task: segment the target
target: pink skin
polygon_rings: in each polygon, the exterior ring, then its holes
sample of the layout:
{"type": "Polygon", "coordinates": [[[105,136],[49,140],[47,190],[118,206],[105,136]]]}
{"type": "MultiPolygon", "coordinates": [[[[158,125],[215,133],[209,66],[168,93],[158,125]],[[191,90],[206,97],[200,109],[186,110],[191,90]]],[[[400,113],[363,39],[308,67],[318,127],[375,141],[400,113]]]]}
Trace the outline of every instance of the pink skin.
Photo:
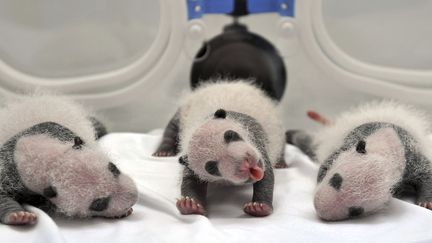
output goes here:
{"type": "Polygon", "coordinates": [[[128,216],[132,212],[131,208],[137,200],[138,194],[136,186],[132,179],[121,172],[116,179],[113,174],[108,168],[109,158],[97,147],[84,146],[80,149],[73,149],[71,143],[60,143],[56,140],[45,135],[26,136],[18,141],[15,154],[15,158],[18,170],[26,187],[35,192],[42,194],[44,189],[52,185],[56,190],[58,196],[48,199],[57,206],[58,212],[67,216],[82,217],[91,217],[95,216],[115,218],[128,216]],[[111,199],[108,208],[102,212],[98,212],[89,210],[89,205],[97,198],[107,197],[108,195],[111,199]]]}
{"type": "Polygon", "coordinates": [[[238,172],[238,176],[241,178],[245,178],[250,179],[255,182],[259,181],[264,177],[264,173],[263,169],[259,166],[257,164],[256,160],[249,156],[244,159],[239,168],[238,172]]]}
{"type": "Polygon", "coordinates": [[[196,130],[189,144],[188,153],[188,165],[202,180],[209,181],[227,181],[233,184],[243,184],[247,181],[254,182],[261,180],[264,174],[264,169],[258,152],[251,144],[248,140],[248,134],[241,126],[224,119],[214,119],[209,121],[196,130]],[[217,161],[221,176],[210,175],[205,169],[205,166],[208,161],[217,161]],[[224,133],[230,129],[238,133],[242,139],[238,141],[234,141],[227,144],[224,140],[224,133]]]}
{"type": "Polygon", "coordinates": [[[203,206],[196,202],[193,198],[187,197],[183,197],[180,199],[178,199],[176,205],[181,214],[185,215],[192,214],[205,215],[206,213],[205,208],[204,210],[203,206]]]}
{"type": "Polygon", "coordinates": [[[5,217],[4,223],[6,224],[13,225],[32,225],[36,223],[37,219],[37,218],[36,214],[30,212],[24,211],[18,211],[20,212],[15,212],[7,214],[5,217]]]}

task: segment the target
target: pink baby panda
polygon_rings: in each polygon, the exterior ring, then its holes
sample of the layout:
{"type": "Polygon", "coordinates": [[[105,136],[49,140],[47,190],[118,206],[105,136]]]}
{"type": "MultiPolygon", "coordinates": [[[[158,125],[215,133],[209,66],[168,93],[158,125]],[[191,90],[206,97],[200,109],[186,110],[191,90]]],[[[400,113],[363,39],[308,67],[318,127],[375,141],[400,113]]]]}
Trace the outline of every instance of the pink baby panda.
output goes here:
{"type": "Polygon", "coordinates": [[[80,105],[66,98],[54,95],[41,94],[21,98],[17,101],[9,103],[0,111],[0,174],[0,219],[3,224],[17,225],[34,224],[37,219],[37,214],[27,211],[22,204],[30,204],[41,208],[50,213],[71,217],[102,217],[115,218],[127,216],[132,212],[132,206],[137,202],[137,187],[130,177],[122,173],[99,146],[97,140],[106,133],[105,127],[80,105]]]}
{"type": "Polygon", "coordinates": [[[431,127],[425,114],[412,107],[394,102],[386,101],[382,102],[372,102],[342,114],[332,122],[315,113],[309,113],[310,117],[326,125],[314,136],[314,143],[309,142],[304,132],[294,131],[287,132],[287,138],[289,142],[300,147],[321,164],[317,178],[318,185],[315,192],[314,205],[317,213],[320,218],[331,221],[342,220],[374,213],[386,207],[392,197],[398,197],[409,191],[415,191],[417,204],[432,210],[432,155],[430,135],[431,127]]]}
{"type": "Polygon", "coordinates": [[[181,194],[182,198],[177,201],[177,207],[182,214],[198,214],[207,215],[206,199],[208,183],[216,183],[240,185],[248,184],[253,185],[253,195],[252,200],[243,206],[244,213],[254,216],[266,216],[272,213],[274,178],[272,166],[276,164],[280,167],[286,166],[284,159],[284,136],[282,124],[276,102],[268,97],[262,90],[249,83],[242,81],[217,81],[203,84],[181,100],[180,107],[165,130],[162,142],[155,153],[154,156],[173,156],[180,152],[180,163],[184,165],[181,188],[181,194]]]}

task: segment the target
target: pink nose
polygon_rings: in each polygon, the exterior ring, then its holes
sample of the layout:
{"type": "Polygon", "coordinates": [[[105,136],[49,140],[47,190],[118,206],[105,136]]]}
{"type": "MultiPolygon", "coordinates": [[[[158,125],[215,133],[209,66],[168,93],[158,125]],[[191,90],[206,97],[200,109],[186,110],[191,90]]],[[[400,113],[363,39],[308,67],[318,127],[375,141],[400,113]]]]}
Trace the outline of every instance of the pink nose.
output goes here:
{"type": "Polygon", "coordinates": [[[256,162],[252,161],[246,159],[246,160],[243,161],[240,167],[240,170],[241,172],[249,174],[249,177],[255,181],[260,181],[264,176],[264,172],[262,168],[258,166],[256,162]]]}

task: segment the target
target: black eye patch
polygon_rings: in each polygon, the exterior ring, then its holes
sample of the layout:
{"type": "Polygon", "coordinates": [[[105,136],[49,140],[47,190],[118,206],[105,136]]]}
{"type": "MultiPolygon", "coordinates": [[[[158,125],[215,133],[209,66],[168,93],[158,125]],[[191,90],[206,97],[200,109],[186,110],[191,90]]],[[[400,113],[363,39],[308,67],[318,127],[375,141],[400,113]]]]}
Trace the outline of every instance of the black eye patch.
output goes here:
{"type": "Polygon", "coordinates": [[[238,141],[241,141],[242,139],[238,133],[232,130],[229,130],[224,133],[224,141],[227,143],[238,141]]]}
{"type": "Polygon", "coordinates": [[[115,176],[113,177],[118,177],[121,173],[119,169],[118,169],[116,165],[111,162],[109,162],[108,167],[109,171],[115,176]]]}
{"type": "Polygon", "coordinates": [[[95,199],[91,204],[89,208],[92,211],[96,211],[98,212],[103,211],[107,209],[110,201],[110,197],[107,197],[103,198],[95,199]]]}
{"type": "Polygon", "coordinates": [[[366,152],[366,142],[362,140],[360,141],[359,141],[356,147],[356,151],[359,153],[365,154],[366,152]]]}
{"type": "Polygon", "coordinates": [[[334,189],[339,190],[342,184],[343,180],[342,176],[339,173],[335,173],[331,179],[329,181],[330,187],[331,185],[334,189]]]}
{"type": "Polygon", "coordinates": [[[216,161],[208,161],[205,166],[205,170],[211,175],[217,176],[221,176],[221,174],[218,168],[218,162],[216,161]]]}
{"type": "Polygon", "coordinates": [[[57,192],[55,187],[51,186],[48,187],[43,190],[43,195],[48,198],[52,198],[57,196],[57,192]]]}

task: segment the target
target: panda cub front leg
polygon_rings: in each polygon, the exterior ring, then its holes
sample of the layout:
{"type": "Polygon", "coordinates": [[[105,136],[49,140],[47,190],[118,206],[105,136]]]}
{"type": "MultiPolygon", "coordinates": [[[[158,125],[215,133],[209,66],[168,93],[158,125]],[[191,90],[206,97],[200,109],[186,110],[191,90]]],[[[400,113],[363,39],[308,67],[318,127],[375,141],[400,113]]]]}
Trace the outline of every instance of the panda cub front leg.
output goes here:
{"type": "Polygon", "coordinates": [[[417,203],[418,205],[432,210],[432,174],[426,174],[428,175],[423,175],[417,184],[417,203]]]}
{"type": "Polygon", "coordinates": [[[271,166],[265,171],[263,179],[253,184],[253,195],[252,202],[246,203],[244,206],[244,212],[252,216],[261,217],[270,215],[273,211],[273,205],[272,207],[274,184],[274,175],[271,166]]]}
{"type": "Polygon", "coordinates": [[[205,207],[206,205],[207,187],[208,183],[199,179],[199,178],[195,176],[191,170],[185,167],[183,174],[181,189],[181,198],[177,200],[176,205],[181,214],[187,215],[190,214],[194,214],[207,215],[207,211],[205,207]]]}
{"type": "Polygon", "coordinates": [[[153,156],[160,157],[164,157],[175,156],[179,151],[179,113],[178,111],[170,121],[164,131],[161,142],[157,149],[153,154],[153,156]]]}
{"type": "Polygon", "coordinates": [[[17,202],[8,196],[2,195],[0,197],[0,219],[3,224],[14,225],[28,225],[35,224],[37,219],[37,218],[36,214],[27,211],[17,202]]]}

